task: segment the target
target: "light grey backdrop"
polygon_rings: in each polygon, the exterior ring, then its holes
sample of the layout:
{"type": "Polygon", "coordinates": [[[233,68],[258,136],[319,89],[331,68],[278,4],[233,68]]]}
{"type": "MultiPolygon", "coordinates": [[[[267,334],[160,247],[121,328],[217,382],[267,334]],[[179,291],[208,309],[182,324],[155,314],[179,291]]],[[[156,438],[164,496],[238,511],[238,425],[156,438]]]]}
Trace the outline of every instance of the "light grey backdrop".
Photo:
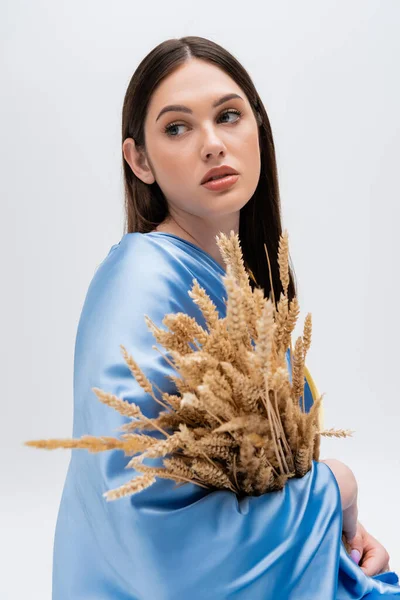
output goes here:
{"type": "Polygon", "coordinates": [[[97,266],[122,235],[123,209],[120,125],[123,96],[131,76],[142,57],[165,38],[202,34],[227,47],[249,70],[265,104],[275,137],[282,198],[283,222],[289,233],[290,249],[298,282],[301,313],[295,338],[301,333],[306,313],[313,313],[313,340],[307,364],[325,398],[325,426],[357,430],[353,439],[322,440],[322,457],[339,457],[352,468],[359,482],[360,520],[391,554],[391,568],[400,571],[399,516],[399,361],[398,338],[399,183],[398,170],[400,143],[399,37],[400,5],[397,1],[329,1],[220,3],[157,2],[53,1],[2,0],[1,7],[1,230],[2,314],[1,491],[1,599],[8,600],[29,596],[31,600],[50,600],[53,538],[58,507],[70,454],[68,450],[43,451],[22,446],[29,439],[72,436],[73,355],[76,329],[87,288],[97,266]]]}

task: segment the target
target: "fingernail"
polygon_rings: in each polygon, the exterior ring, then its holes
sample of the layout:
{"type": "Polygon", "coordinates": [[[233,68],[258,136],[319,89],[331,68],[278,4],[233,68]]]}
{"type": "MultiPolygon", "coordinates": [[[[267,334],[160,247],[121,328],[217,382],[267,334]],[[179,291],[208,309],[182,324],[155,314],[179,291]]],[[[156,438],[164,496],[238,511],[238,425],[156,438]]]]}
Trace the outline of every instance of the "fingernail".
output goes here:
{"type": "Polygon", "coordinates": [[[350,554],[350,556],[355,563],[358,564],[359,564],[361,556],[361,554],[357,549],[353,549],[350,554]]]}

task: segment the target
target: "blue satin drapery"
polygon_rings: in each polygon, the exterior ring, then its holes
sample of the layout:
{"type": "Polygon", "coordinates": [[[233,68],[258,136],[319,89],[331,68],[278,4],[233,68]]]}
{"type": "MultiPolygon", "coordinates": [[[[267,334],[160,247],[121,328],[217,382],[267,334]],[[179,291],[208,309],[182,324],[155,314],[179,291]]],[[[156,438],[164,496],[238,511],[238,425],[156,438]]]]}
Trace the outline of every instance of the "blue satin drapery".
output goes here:
{"type": "MultiPolygon", "coordinates": [[[[136,475],[134,470],[124,468],[130,459],[119,450],[94,454],[78,449],[72,451],[56,525],[53,561],[53,600],[246,600],[346,600],[400,597],[397,574],[391,572],[370,578],[348,556],[341,540],[342,518],[339,488],[329,466],[314,461],[311,471],[302,479],[290,479],[282,491],[239,500],[231,491],[211,491],[189,483],[178,488],[172,480],[159,479],[149,488],[135,495],[109,502],[101,494],[121,485],[136,475]]],[[[188,241],[164,232],[125,234],[119,243],[114,245],[96,271],[88,289],[77,331],[74,361],[74,405],[73,438],[85,435],[117,435],[117,429],[129,420],[98,400],[91,388],[97,387],[140,405],[146,416],[155,417],[161,408],[136,382],[121,355],[120,344],[124,345],[149,379],[164,391],[175,392],[176,388],[167,376],[177,374],[152,346],[156,346],[165,353],[145,324],[145,313],[161,328],[164,314],[182,311],[196,318],[201,325],[205,324],[201,313],[188,294],[194,277],[213,300],[221,317],[225,314],[225,289],[221,280],[224,270],[210,255],[188,241]]],[[[307,411],[313,400],[310,388],[306,383],[305,398],[307,411]]],[[[161,459],[152,459],[145,464],[158,465],[161,459]]]]}

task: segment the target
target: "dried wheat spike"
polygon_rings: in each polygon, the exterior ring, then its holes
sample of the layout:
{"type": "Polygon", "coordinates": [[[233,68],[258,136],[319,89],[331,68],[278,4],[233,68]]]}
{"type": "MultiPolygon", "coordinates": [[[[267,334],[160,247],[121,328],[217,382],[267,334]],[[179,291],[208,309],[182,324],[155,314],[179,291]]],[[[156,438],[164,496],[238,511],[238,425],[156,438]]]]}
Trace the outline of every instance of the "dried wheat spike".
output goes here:
{"type": "Polygon", "coordinates": [[[320,436],[321,435],[327,437],[336,437],[340,438],[345,437],[352,437],[352,434],[356,432],[355,431],[346,429],[335,429],[331,428],[323,431],[318,432],[320,436]]]}
{"type": "Polygon", "coordinates": [[[155,483],[156,479],[153,475],[146,473],[141,476],[135,478],[129,481],[118,488],[104,493],[103,495],[107,501],[111,501],[125,496],[140,492],[155,483]]]}

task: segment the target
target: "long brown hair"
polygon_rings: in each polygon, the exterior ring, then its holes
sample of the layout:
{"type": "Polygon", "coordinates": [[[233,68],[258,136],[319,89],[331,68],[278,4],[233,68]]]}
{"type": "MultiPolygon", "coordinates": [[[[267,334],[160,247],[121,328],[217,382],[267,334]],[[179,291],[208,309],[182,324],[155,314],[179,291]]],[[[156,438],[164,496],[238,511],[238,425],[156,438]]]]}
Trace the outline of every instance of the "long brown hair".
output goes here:
{"type": "MultiPolygon", "coordinates": [[[[268,263],[264,247],[265,242],[271,264],[271,270],[276,302],[277,303],[283,290],[279,275],[278,255],[279,239],[282,232],[279,187],[274,142],[269,120],[262,102],[248,73],[235,57],[218,44],[205,38],[194,36],[188,36],[177,39],[169,39],[156,46],[141,62],[130,80],[123,103],[122,120],[122,142],[129,137],[134,139],[137,147],[145,148],[144,125],[148,105],[152,94],[159,83],[181,65],[194,57],[215,64],[228,74],[240,87],[246,95],[259,125],[259,137],[261,164],[260,178],[254,194],[240,211],[239,230],[239,237],[245,263],[255,277],[258,287],[263,288],[265,297],[269,297],[271,289],[269,275],[268,263]]],[[[161,189],[156,182],[150,185],[143,182],[134,174],[122,152],[125,196],[125,233],[137,232],[146,233],[152,231],[169,215],[168,204],[161,189]]],[[[290,301],[297,293],[292,269],[289,265],[289,281],[288,296],[290,301]]],[[[251,281],[252,288],[255,283],[251,281]]]]}

